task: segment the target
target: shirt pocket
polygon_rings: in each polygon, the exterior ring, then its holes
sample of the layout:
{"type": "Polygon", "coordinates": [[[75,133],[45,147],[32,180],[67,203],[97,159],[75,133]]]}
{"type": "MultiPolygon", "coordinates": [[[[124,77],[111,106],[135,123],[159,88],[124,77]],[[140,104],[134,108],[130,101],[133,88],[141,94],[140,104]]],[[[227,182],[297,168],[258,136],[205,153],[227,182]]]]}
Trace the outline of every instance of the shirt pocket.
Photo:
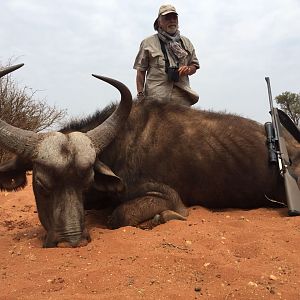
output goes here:
{"type": "Polygon", "coordinates": [[[150,64],[152,67],[159,68],[165,68],[165,59],[163,55],[161,54],[163,53],[157,52],[153,52],[151,56],[151,59],[150,64]]]}

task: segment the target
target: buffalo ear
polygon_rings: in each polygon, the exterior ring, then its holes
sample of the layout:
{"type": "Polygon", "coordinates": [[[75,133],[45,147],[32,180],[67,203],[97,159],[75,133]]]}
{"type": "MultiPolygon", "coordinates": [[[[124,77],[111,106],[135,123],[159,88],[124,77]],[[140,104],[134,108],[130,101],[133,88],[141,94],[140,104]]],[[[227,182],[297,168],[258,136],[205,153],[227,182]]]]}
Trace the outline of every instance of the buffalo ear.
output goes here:
{"type": "Polygon", "coordinates": [[[21,161],[16,157],[16,158],[11,159],[1,164],[0,165],[0,190],[12,191],[24,188],[27,184],[26,171],[32,169],[31,164],[27,162],[28,163],[25,163],[21,161]]]}
{"type": "Polygon", "coordinates": [[[114,173],[109,167],[97,159],[95,162],[94,167],[95,174],[94,177],[94,182],[93,187],[99,191],[110,192],[123,192],[125,188],[125,187],[124,183],[122,179],[116,175],[114,173]]]}

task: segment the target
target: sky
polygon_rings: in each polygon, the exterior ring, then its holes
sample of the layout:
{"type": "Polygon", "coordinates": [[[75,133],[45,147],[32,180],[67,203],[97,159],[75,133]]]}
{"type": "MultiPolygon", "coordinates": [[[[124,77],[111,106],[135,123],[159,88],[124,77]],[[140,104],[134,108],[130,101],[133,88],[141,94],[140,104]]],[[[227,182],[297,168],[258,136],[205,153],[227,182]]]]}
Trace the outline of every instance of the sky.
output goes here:
{"type": "Polygon", "coordinates": [[[179,27],[181,34],[189,38],[195,47],[197,56],[200,62],[200,70],[190,78],[191,86],[201,97],[195,108],[234,113],[263,123],[270,120],[268,95],[265,77],[270,77],[273,97],[286,91],[300,93],[300,0],[196,0],[175,1],[107,0],[0,0],[0,65],[7,65],[9,61],[26,64],[22,68],[14,72],[12,76],[21,87],[27,86],[35,92],[35,98],[61,109],[66,109],[70,117],[81,117],[89,115],[111,103],[120,100],[118,91],[109,85],[94,78],[90,74],[98,74],[114,78],[126,84],[134,96],[136,95],[134,61],[142,40],[155,33],[153,23],[157,16],[160,4],[172,4],[176,7],[179,17],[179,27]]]}

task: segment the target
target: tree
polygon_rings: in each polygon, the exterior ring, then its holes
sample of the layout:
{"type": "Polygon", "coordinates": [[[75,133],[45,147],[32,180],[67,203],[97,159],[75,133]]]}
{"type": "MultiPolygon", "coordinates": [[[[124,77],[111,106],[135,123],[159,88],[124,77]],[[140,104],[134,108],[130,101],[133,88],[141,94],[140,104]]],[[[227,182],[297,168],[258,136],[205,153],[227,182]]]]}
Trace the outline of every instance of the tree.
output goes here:
{"type": "MultiPolygon", "coordinates": [[[[34,99],[36,92],[27,87],[21,88],[18,85],[12,78],[12,74],[10,74],[0,78],[0,118],[10,124],[20,128],[38,132],[59,124],[66,115],[66,111],[57,109],[56,107],[51,107],[44,101],[34,99]]],[[[0,161],[6,159],[11,156],[11,155],[4,150],[0,148],[0,161]]]]}
{"type": "Polygon", "coordinates": [[[297,126],[300,126],[300,92],[299,94],[288,92],[287,91],[275,97],[276,102],[280,105],[280,107],[292,120],[297,126]]]}

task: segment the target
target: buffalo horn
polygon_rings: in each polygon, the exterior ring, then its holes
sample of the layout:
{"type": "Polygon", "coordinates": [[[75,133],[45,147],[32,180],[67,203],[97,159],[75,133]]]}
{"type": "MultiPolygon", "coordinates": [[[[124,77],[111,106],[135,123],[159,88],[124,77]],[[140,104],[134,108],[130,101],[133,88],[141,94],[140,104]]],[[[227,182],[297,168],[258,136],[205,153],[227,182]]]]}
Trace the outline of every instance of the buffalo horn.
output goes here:
{"type": "Polygon", "coordinates": [[[127,87],[122,83],[116,80],[106,77],[92,74],[93,76],[108,83],[118,89],[121,95],[121,100],[117,108],[110,117],[101,124],[95,128],[87,132],[87,136],[91,139],[96,149],[97,153],[100,153],[114,138],[119,130],[127,119],[131,110],[132,104],[132,97],[131,93],[127,87]]]}
{"type": "Polygon", "coordinates": [[[24,63],[8,67],[2,70],[0,70],[0,78],[6,75],[11,72],[12,72],[25,65],[23,64],[24,63]]]}
{"type": "MultiPolygon", "coordinates": [[[[28,158],[32,156],[34,147],[38,139],[38,134],[34,132],[26,130],[21,129],[8,124],[4,121],[0,119],[0,144],[1,146],[15,154],[28,158]]],[[[12,66],[8,67],[0,71],[0,78],[16,70],[25,64],[19,64],[12,66]]]]}
{"type": "Polygon", "coordinates": [[[33,156],[33,152],[38,141],[38,134],[32,131],[21,129],[8,124],[4,121],[0,119],[0,146],[15,154],[19,155],[25,158],[30,158],[33,156]]]}

